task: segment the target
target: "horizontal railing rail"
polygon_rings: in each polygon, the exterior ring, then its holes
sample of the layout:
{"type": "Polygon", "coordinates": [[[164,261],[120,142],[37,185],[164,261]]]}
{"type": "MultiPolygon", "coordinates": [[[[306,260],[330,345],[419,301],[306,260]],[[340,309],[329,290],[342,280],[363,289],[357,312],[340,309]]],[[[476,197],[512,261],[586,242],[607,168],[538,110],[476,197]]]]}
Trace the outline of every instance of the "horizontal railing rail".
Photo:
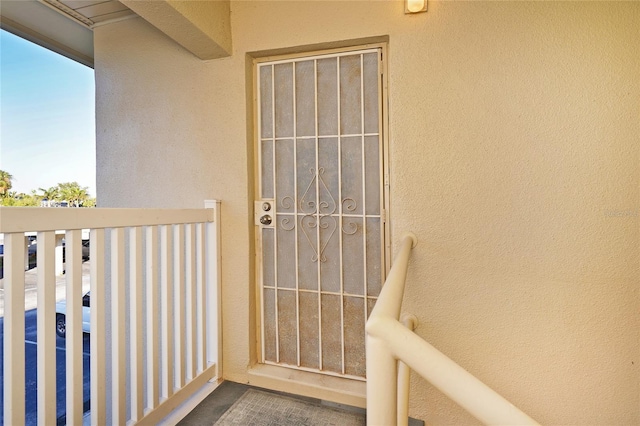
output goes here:
{"type": "Polygon", "coordinates": [[[406,326],[413,327],[412,321],[407,321],[405,326],[398,321],[404,292],[407,271],[411,250],[418,243],[414,234],[406,234],[403,239],[392,268],[366,325],[367,399],[367,425],[390,424],[406,425],[408,420],[407,414],[409,381],[403,365],[408,366],[479,420],[486,424],[502,424],[537,425],[538,423],[482,382],[421,338],[406,326]],[[400,381],[402,389],[397,389],[400,381]]]}
{"type": "Polygon", "coordinates": [[[149,226],[177,224],[214,222],[215,209],[147,209],[125,208],[62,208],[18,207],[0,207],[0,233],[7,233],[80,229],[149,226]]]}
{"type": "Polygon", "coordinates": [[[25,425],[25,344],[25,282],[24,259],[26,234],[37,233],[37,424],[53,424],[57,423],[56,400],[56,315],[56,276],[54,267],[56,243],[63,230],[65,242],[66,342],[66,424],[83,424],[83,400],[82,261],[82,232],[88,228],[90,237],[90,416],[92,425],[116,424],[157,423],[188,397],[221,374],[219,248],[220,202],[209,202],[206,209],[15,208],[0,207],[0,233],[4,234],[4,405],[4,425],[25,425]]]}

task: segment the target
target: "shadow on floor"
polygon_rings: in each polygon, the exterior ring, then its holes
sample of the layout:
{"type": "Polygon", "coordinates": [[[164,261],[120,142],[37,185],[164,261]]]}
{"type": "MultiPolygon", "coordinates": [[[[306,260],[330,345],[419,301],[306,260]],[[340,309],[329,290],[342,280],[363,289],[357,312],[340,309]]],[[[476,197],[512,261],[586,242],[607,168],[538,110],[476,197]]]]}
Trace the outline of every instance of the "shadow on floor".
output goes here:
{"type": "Polygon", "coordinates": [[[181,426],[190,426],[213,425],[250,387],[250,386],[228,381],[225,381],[213,392],[208,396],[192,411],[177,424],[181,426]]]}

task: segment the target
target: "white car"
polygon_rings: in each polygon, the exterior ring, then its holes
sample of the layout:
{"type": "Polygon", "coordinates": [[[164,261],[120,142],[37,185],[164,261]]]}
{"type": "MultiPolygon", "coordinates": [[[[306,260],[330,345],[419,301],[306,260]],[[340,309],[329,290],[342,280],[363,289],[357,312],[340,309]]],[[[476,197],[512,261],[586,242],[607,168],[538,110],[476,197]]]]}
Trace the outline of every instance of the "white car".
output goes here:
{"type": "MultiPolygon", "coordinates": [[[[56,334],[65,339],[66,333],[66,300],[56,303],[56,334]]],[[[84,333],[90,333],[90,293],[88,292],[82,297],[82,329],[84,333]]]]}

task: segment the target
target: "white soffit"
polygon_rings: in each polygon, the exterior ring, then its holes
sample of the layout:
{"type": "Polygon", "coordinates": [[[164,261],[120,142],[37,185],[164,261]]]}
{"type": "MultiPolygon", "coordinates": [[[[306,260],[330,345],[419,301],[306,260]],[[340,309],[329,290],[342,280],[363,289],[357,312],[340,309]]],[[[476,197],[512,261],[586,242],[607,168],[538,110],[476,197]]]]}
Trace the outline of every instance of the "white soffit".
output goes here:
{"type": "Polygon", "coordinates": [[[94,58],[92,26],[136,16],[134,12],[116,0],[0,0],[0,27],[14,34],[83,64],[92,67],[94,58]]]}
{"type": "Polygon", "coordinates": [[[52,7],[83,25],[91,28],[97,24],[116,21],[125,18],[136,16],[133,11],[117,0],[37,0],[52,7]]]}

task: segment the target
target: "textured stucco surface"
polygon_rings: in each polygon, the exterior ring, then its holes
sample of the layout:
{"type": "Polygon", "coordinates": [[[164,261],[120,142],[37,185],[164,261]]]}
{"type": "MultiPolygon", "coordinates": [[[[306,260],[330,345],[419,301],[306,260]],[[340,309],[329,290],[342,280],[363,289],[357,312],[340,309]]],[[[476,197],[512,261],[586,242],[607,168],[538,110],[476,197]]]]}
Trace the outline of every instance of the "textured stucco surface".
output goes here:
{"type": "MultiPolygon", "coordinates": [[[[640,3],[478,2],[429,2],[429,13],[406,17],[396,2],[295,2],[231,2],[233,57],[201,62],[140,18],[95,28],[95,60],[97,95],[98,200],[102,206],[151,207],[201,207],[203,199],[222,199],[223,288],[226,378],[245,382],[250,358],[251,214],[251,146],[248,142],[246,52],[385,35],[389,36],[389,79],[391,219],[393,237],[411,229],[420,241],[413,254],[404,309],[417,315],[420,322],[417,333],[543,424],[640,424],[640,139],[640,3]]],[[[430,386],[414,377],[410,415],[432,424],[464,424],[476,421],[430,386]]]]}

